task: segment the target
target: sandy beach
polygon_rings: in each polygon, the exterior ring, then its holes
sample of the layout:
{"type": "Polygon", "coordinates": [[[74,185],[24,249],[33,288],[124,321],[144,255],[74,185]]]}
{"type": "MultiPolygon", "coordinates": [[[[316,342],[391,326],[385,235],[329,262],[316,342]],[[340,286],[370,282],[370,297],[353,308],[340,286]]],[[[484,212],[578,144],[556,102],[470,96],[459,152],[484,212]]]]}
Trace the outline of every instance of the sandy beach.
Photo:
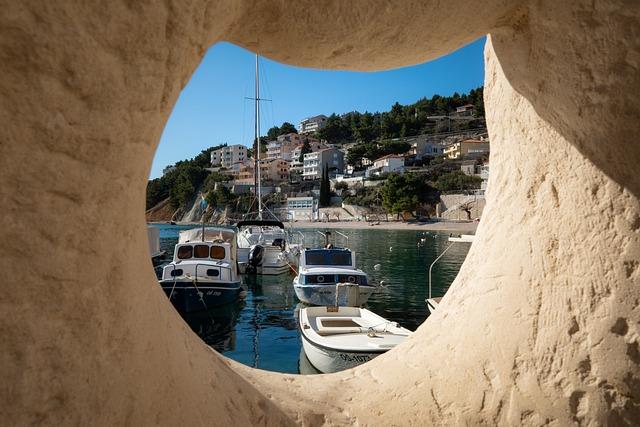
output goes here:
{"type": "Polygon", "coordinates": [[[308,221],[298,221],[291,223],[286,223],[293,228],[323,228],[346,229],[374,229],[397,230],[413,230],[436,231],[448,231],[462,233],[470,232],[474,234],[479,223],[473,222],[451,221],[428,222],[426,223],[391,221],[387,222],[383,221],[377,222],[355,221],[316,222],[308,221]]]}

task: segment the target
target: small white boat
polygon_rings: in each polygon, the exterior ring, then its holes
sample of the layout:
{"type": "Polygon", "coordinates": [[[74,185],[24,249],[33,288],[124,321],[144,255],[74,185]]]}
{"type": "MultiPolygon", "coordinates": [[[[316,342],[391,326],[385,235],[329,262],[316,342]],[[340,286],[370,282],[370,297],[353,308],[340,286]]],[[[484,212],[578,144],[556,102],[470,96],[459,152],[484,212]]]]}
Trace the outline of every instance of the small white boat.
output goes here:
{"type": "Polygon", "coordinates": [[[163,260],[166,255],[166,251],[161,250],[160,245],[160,230],[159,228],[147,225],[147,234],[150,254],[152,262],[154,266],[158,264],[163,260]]]}
{"type": "Polygon", "coordinates": [[[237,227],[239,231],[237,237],[237,255],[239,271],[243,274],[277,275],[289,272],[292,266],[297,265],[297,246],[291,244],[281,221],[257,219],[259,220],[246,220],[238,222],[237,227]]]}
{"type": "Polygon", "coordinates": [[[299,271],[293,282],[295,293],[300,301],[310,305],[329,306],[336,304],[336,284],[341,283],[355,285],[350,287],[346,292],[340,294],[340,299],[337,304],[343,306],[359,306],[364,304],[375,290],[376,286],[369,283],[366,273],[355,267],[355,254],[347,248],[330,248],[306,249],[302,250],[299,259],[299,271]],[[353,292],[357,292],[353,299],[353,292]]]}
{"type": "Polygon", "coordinates": [[[387,320],[366,309],[355,307],[309,307],[300,309],[299,316],[299,326],[302,339],[303,348],[310,363],[318,370],[323,373],[331,373],[354,367],[370,360],[402,343],[412,332],[393,322],[387,320]]]}
{"type": "Polygon", "coordinates": [[[208,227],[203,229],[186,230],[180,233],[179,242],[175,247],[173,261],[164,267],[160,283],[162,288],[178,311],[187,312],[205,310],[235,301],[239,297],[241,290],[241,282],[237,272],[235,240],[236,234],[233,230],[221,228],[208,227]]]}

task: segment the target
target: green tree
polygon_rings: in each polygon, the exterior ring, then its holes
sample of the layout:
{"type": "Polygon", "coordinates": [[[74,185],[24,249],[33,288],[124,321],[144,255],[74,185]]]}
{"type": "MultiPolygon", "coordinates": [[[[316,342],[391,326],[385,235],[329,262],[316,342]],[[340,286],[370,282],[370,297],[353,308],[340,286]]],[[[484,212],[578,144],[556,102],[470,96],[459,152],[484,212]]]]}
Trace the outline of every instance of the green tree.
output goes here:
{"type": "Polygon", "coordinates": [[[459,170],[453,170],[453,171],[440,175],[435,182],[435,186],[442,191],[465,190],[477,189],[480,188],[482,179],[479,177],[465,174],[459,170]]]}
{"type": "Polygon", "coordinates": [[[292,133],[296,133],[298,132],[294,125],[288,122],[285,122],[281,125],[280,130],[280,135],[292,133]]]}
{"type": "Polygon", "coordinates": [[[353,138],[353,134],[351,129],[347,123],[339,116],[334,113],[328,117],[323,128],[318,131],[318,137],[331,143],[337,143],[339,144],[351,141],[353,138]]]}
{"type": "Polygon", "coordinates": [[[294,125],[288,122],[284,122],[280,127],[276,126],[271,127],[267,132],[266,139],[269,141],[277,139],[278,136],[291,133],[297,133],[297,130],[294,125]]]}
{"type": "Polygon", "coordinates": [[[324,167],[322,169],[322,176],[320,186],[320,190],[319,203],[321,207],[325,207],[330,205],[330,200],[331,196],[330,192],[329,169],[328,164],[325,163],[324,167]]]}
{"type": "Polygon", "coordinates": [[[207,194],[206,199],[210,206],[214,208],[221,208],[226,206],[234,202],[236,198],[231,192],[225,185],[218,185],[217,189],[209,191],[207,194]]]}
{"type": "Polygon", "coordinates": [[[335,184],[335,190],[346,190],[349,188],[348,184],[344,181],[340,181],[335,184]]]}
{"type": "Polygon", "coordinates": [[[301,152],[300,156],[298,160],[299,162],[303,162],[304,158],[304,155],[312,152],[312,150],[309,141],[307,137],[305,137],[301,150],[301,152]]]}
{"type": "Polygon", "coordinates": [[[433,205],[439,201],[439,194],[438,190],[430,186],[424,178],[410,173],[404,174],[390,174],[382,188],[382,200],[383,206],[388,212],[400,215],[405,212],[414,212],[420,205],[433,205]]]}

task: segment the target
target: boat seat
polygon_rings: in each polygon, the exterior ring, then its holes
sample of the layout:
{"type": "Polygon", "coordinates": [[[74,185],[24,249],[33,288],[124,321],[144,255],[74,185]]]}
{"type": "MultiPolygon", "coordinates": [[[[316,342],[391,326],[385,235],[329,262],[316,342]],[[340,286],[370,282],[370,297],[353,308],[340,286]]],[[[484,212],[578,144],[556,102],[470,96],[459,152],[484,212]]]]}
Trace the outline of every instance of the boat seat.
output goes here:
{"type": "Polygon", "coordinates": [[[362,333],[363,327],[360,323],[356,322],[354,318],[350,317],[316,317],[317,334],[322,335],[342,334],[349,333],[362,333]]]}

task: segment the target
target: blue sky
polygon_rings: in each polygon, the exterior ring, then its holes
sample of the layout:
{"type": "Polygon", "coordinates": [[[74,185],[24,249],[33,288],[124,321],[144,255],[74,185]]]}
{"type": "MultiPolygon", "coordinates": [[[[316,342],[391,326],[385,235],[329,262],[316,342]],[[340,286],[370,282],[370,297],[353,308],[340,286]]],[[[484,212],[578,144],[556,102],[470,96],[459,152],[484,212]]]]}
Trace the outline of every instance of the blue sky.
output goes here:
{"type": "MultiPolygon", "coordinates": [[[[261,133],[265,135],[268,128],[289,121],[297,127],[300,119],[319,114],[343,113],[351,111],[387,111],[396,101],[402,104],[412,103],[423,97],[430,97],[435,94],[445,95],[466,92],[483,84],[484,77],[483,50],[485,37],[443,57],[420,65],[380,72],[357,72],[318,70],[291,66],[261,58],[261,97],[273,100],[262,104],[261,133]]],[[[211,47],[182,92],[164,129],[152,166],[150,178],[160,177],[163,168],[180,160],[193,157],[208,147],[223,143],[250,145],[253,137],[253,103],[244,98],[254,96],[254,53],[224,42],[211,47]]]]}

